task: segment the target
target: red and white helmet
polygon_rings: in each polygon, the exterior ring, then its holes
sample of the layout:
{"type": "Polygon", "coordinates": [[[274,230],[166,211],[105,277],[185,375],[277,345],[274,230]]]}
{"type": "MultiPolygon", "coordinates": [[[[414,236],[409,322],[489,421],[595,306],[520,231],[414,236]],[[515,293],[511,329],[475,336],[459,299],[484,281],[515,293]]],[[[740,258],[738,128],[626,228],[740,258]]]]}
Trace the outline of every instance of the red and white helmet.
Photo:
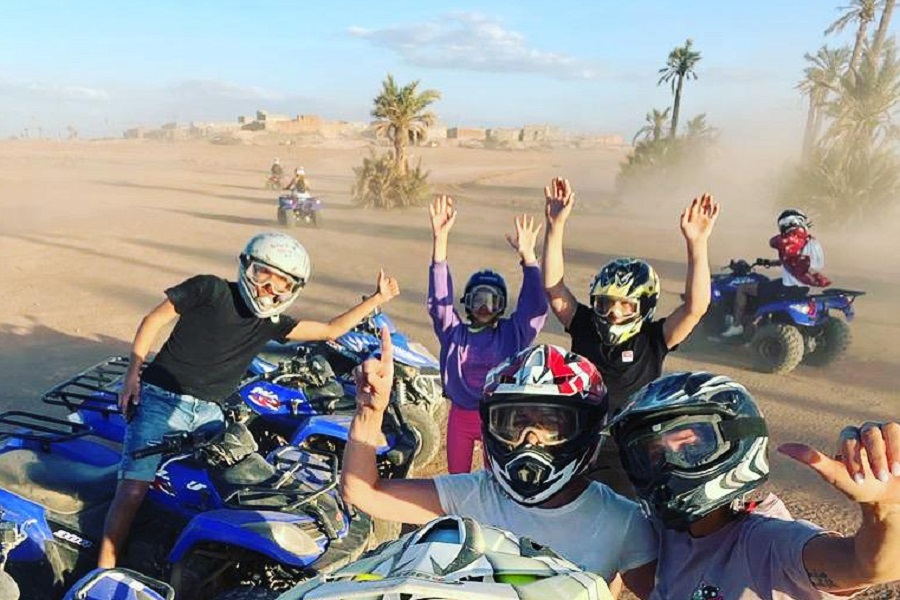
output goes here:
{"type": "Polygon", "coordinates": [[[608,411],[607,390],[597,369],[588,359],[553,345],[539,345],[521,351],[491,371],[487,376],[481,408],[483,439],[488,460],[488,468],[506,493],[515,501],[524,505],[540,504],[556,494],[590,465],[601,442],[601,432],[606,422],[608,411]]]}

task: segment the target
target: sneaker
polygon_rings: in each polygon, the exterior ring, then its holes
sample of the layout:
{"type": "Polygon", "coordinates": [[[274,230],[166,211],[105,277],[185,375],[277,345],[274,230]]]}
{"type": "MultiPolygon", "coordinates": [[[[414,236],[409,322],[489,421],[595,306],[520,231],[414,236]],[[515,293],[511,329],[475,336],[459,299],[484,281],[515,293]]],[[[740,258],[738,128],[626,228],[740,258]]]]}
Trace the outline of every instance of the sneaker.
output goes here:
{"type": "Polygon", "coordinates": [[[736,325],[732,325],[722,332],[721,337],[735,337],[744,334],[744,327],[739,324],[736,325]]]}

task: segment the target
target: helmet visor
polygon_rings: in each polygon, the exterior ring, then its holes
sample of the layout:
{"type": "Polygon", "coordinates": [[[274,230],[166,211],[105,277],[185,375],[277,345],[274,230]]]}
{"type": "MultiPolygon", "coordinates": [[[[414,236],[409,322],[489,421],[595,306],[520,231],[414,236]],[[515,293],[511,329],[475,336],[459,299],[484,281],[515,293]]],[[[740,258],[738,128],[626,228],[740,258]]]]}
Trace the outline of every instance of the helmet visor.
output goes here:
{"type": "Polygon", "coordinates": [[[488,410],[488,430],[495,438],[512,447],[517,447],[527,442],[544,446],[554,446],[570,441],[579,435],[583,426],[581,415],[578,408],[548,403],[528,403],[491,405],[488,410]]]}
{"type": "Polygon", "coordinates": [[[592,307],[596,315],[607,320],[612,319],[623,321],[628,321],[639,316],[640,310],[639,301],[631,298],[603,295],[597,295],[592,298],[592,307]]]}
{"type": "Polygon", "coordinates": [[[486,309],[493,314],[501,312],[505,306],[505,299],[501,293],[497,288],[490,286],[477,286],[469,293],[467,303],[469,310],[475,312],[486,309]]]}
{"type": "Polygon", "coordinates": [[[275,296],[290,295],[302,287],[302,283],[296,278],[279,269],[257,261],[251,261],[247,267],[246,272],[248,280],[259,288],[267,289],[269,293],[275,296]]]}
{"type": "Polygon", "coordinates": [[[671,470],[695,470],[708,465],[727,452],[731,444],[723,438],[719,425],[721,418],[717,415],[686,416],[661,424],[652,425],[649,430],[630,436],[623,447],[629,459],[629,470],[640,479],[650,478],[655,474],[671,470]]]}

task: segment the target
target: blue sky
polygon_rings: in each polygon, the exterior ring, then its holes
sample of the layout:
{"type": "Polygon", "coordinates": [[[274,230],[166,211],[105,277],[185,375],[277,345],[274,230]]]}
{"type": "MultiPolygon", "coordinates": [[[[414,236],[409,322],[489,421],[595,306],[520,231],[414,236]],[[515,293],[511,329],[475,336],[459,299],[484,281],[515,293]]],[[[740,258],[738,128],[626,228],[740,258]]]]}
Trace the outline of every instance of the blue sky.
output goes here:
{"type": "MultiPolygon", "coordinates": [[[[826,41],[821,32],[836,16],[841,0],[761,0],[733,2],[698,0],[538,1],[450,2],[347,2],[194,0],[141,2],[30,0],[5,3],[0,30],[0,137],[20,133],[26,127],[41,127],[50,134],[72,123],[85,133],[118,135],[128,126],[175,120],[229,120],[259,108],[291,114],[314,113],[333,118],[367,120],[371,101],[388,71],[402,81],[417,79],[444,95],[435,108],[444,122],[496,126],[549,121],[571,129],[598,132],[618,132],[630,137],[650,108],[666,106],[672,100],[667,86],[657,87],[657,73],[671,48],[691,36],[704,57],[685,95],[684,114],[708,113],[708,121],[728,131],[757,131],[761,120],[778,128],[801,127],[805,104],[793,88],[803,69],[803,52],[813,52],[826,41]]],[[[853,32],[846,32],[830,43],[850,42],[853,32]]]]}

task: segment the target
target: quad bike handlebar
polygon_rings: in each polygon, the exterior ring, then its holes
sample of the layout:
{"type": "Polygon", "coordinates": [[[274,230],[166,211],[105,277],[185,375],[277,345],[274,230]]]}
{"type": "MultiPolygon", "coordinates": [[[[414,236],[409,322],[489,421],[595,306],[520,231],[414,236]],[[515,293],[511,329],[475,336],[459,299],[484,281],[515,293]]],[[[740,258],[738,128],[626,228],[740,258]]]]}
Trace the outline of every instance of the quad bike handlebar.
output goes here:
{"type": "Polygon", "coordinates": [[[773,260],[762,258],[757,258],[752,264],[743,259],[732,259],[729,263],[726,268],[736,275],[747,275],[756,267],[763,267],[768,268],[781,266],[781,262],[778,260],[773,260]]]}
{"type": "Polygon", "coordinates": [[[161,441],[143,448],[133,451],[131,454],[133,459],[138,459],[156,455],[171,455],[194,451],[209,445],[218,434],[212,434],[197,431],[199,432],[182,432],[164,435],[161,441]]]}

